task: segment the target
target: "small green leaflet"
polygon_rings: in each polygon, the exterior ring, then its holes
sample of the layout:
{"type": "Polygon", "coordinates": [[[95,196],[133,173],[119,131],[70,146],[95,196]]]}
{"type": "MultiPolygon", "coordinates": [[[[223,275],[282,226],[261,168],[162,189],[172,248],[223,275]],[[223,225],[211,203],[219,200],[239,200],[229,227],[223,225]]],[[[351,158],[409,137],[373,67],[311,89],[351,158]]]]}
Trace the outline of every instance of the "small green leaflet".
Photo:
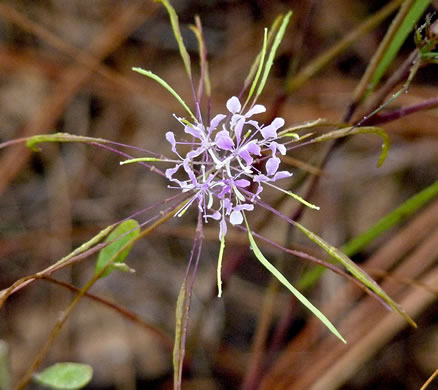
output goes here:
{"type": "Polygon", "coordinates": [[[92,378],[93,372],[92,367],[86,364],[63,362],[65,363],[57,363],[34,375],[34,380],[38,383],[53,389],[66,390],[74,390],[82,388],[88,384],[92,378]]]}
{"type": "MultiPolygon", "coordinates": [[[[99,253],[98,260],[97,260],[95,272],[98,273],[111,262],[112,263],[122,263],[130,252],[132,245],[124,249],[121,253],[117,254],[125,245],[140,234],[140,227],[137,221],[130,219],[123,222],[114,229],[108,236],[105,241],[106,242],[115,241],[103,249],[99,253]]],[[[107,269],[102,273],[101,277],[107,276],[115,269],[123,270],[123,267],[114,267],[114,265],[109,265],[107,269]]]]}
{"type": "Polygon", "coordinates": [[[319,311],[309,300],[290,284],[288,280],[266,259],[258,247],[254,239],[248,224],[246,217],[245,218],[245,223],[247,228],[249,240],[253,251],[258,260],[277,278],[279,282],[283,284],[288,290],[294,294],[296,298],[314,314],[331,332],[343,342],[346,343],[346,341],[335,327],[327,318],[324,314],[319,311]]]}

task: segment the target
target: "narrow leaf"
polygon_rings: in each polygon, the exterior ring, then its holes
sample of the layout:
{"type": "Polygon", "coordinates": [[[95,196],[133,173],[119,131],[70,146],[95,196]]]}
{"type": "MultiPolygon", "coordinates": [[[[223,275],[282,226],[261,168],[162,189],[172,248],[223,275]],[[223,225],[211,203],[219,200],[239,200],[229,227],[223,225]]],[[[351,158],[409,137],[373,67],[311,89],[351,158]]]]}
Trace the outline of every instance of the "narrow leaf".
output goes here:
{"type": "Polygon", "coordinates": [[[331,332],[343,342],[346,343],[346,341],[341,335],[335,327],[327,318],[324,314],[319,311],[309,300],[290,284],[288,280],[274,267],[264,256],[258,247],[254,239],[248,224],[248,223],[245,217],[246,228],[247,226],[248,235],[252,250],[257,258],[261,263],[264,266],[277,278],[279,282],[283,284],[290,292],[294,294],[296,298],[314,314],[331,332]]]}
{"type": "Polygon", "coordinates": [[[378,162],[377,166],[380,167],[383,163],[388,153],[391,142],[390,138],[386,132],[386,131],[381,128],[375,127],[348,127],[346,128],[340,129],[326,133],[313,139],[314,142],[322,142],[339,138],[351,135],[360,134],[367,134],[371,133],[379,135],[383,139],[382,150],[378,162]]]}
{"type": "MultiPolygon", "coordinates": [[[[105,241],[106,242],[115,241],[100,251],[96,265],[95,274],[99,273],[109,263],[119,250],[131,240],[139,235],[140,231],[138,222],[132,219],[130,219],[123,222],[114,229],[108,236],[105,241]]],[[[130,252],[132,245],[121,252],[112,263],[122,263],[130,252]]],[[[101,277],[109,275],[115,268],[111,265],[102,273],[101,277]]]]}
{"type": "MultiPolygon", "coordinates": [[[[260,52],[256,57],[252,65],[251,66],[249,73],[244,83],[244,90],[247,90],[246,89],[252,81],[260,64],[261,61],[260,61],[262,53],[260,52]]],[[[269,47],[274,37],[278,30],[279,26],[280,23],[283,18],[283,16],[282,15],[278,15],[272,24],[269,30],[268,34],[267,43],[267,47],[269,47]]]]}
{"type": "Polygon", "coordinates": [[[183,283],[180,290],[177,300],[176,311],[176,317],[175,338],[173,354],[174,382],[174,389],[179,389],[181,386],[182,376],[182,372],[184,357],[184,350],[183,339],[184,329],[186,321],[188,300],[187,297],[187,279],[184,279],[183,283]]]}
{"type": "Polygon", "coordinates": [[[120,165],[131,164],[131,163],[142,162],[168,162],[168,160],[167,159],[163,159],[152,157],[143,157],[141,158],[136,158],[125,160],[120,162],[120,165]]]}
{"type": "Polygon", "coordinates": [[[357,279],[374,292],[385,301],[414,327],[416,327],[416,325],[412,318],[393,300],[386,293],[374,280],[359,267],[347,256],[337,248],[331,245],[321,238],[297,222],[295,222],[295,226],[300,230],[312,241],[320,247],[334,259],[339,262],[357,279]]]}
{"type": "Polygon", "coordinates": [[[263,67],[264,64],[267,47],[267,30],[265,27],[264,34],[263,47],[258,57],[259,61],[258,68],[248,94],[247,98],[245,102],[244,107],[245,108],[252,96],[259,80],[263,67]]]}
{"type": "Polygon", "coordinates": [[[101,143],[106,143],[110,141],[101,138],[97,138],[82,136],[75,135],[71,134],[58,132],[59,133],[37,135],[32,137],[27,140],[26,145],[28,147],[34,151],[39,151],[37,145],[40,143],[48,142],[65,143],[69,142],[88,143],[94,143],[92,142],[101,143]]]}
{"type": "MultiPolygon", "coordinates": [[[[431,185],[410,198],[394,210],[383,217],[367,230],[349,241],[341,247],[342,252],[351,257],[358,253],[376,238],[385,232],[408,218],[414,213],[432,200],[438,196],[438,180],[431,185]]],[[[302,276],[298,284],[302,289],[306,289],[318,281],[327,268],[318,266],[312,268],[302,276]]]]}
{"type": "Polygon", "coordinates": [[[409,10],[394,35],[390,40],[382,57],[377,66],[368,86],[368,90],[373,90],[387,70],[411,31],[430,3],[430,0],[414,0],[409,10]]]}
{"type": "Polygon", "coordinates": [[[172,87],[164,80],[150,71],[142,69],[143,68],[133,67],[132,70],[145,76],[151,78],[157,82],[161,85],[169,92],[173,95],[194,120],[196,121],[196,118],[187,105],[184,101],[172,87]]]}
{"type": "Polygon", "coordinates": [[[179,25],[179,21],[178,16],[171,4],[166,0],[156,0],[154,1],[162,3],[165,7],[169,15],[174,35],[178,44],[179,49],[182,60],[183,60],[186,72],[190,80],[192,79],[191,72],[191,67],[190,58],[187,51],[185,46],[183,40],[179,25]]]}
{"type": "Polygon", "coordinates": [[[66,363],[57,363],[34,375],[35,382],[53,389],[68,390],[74,390],[82,388],[88,384],[92,378],[93,372],[92,367],[86,364],[72,363],[64,362],[66,363]]]}
{"type": "Polygon", "coordinates": [[[276,52],[285,34],[286,28],[289,22],[292,15],[292,13],[290,10],[284,17],[278,31],[276,35],[268,56],[265,66],[262,78],[258,87],[256,95],[254,101],[255,102],[262,92],[273,64],[276,52]]]}

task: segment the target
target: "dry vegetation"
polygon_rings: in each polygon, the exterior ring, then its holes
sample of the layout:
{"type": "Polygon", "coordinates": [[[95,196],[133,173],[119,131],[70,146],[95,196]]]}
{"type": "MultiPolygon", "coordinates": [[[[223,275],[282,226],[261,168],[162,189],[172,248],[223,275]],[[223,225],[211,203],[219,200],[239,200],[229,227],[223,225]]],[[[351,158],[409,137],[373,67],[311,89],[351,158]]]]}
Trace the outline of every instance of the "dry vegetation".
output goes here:
{"type": "MultiPolygon", "coordinates": [[[[201,265],[196,280],[188,342],[189,356],[185,389],[239,388],[260,348],[253,336],[269,338],[263,357],[262,389],[418,389],[438,366],[437,288],[438,284],[438,206],[437,199],[402,224],[382,235],[355,258],[416,320],[420,328],[411,330],[403,320],[336,274],[327,273],[308,295],[334,321],[349,343],[342,346],[282,288],[274,297],[266,293],[272,286],[268,275],[249,253],[247,239],[237,230],[230,233],[224,265],[231,271],[233,258],[244,258],[227,283],[224,298],[216,300],[217,229],[207,229],[201,265]],[[258,322],[264,324],[266,332],[256,331],[258,322]]],[[[190,90],[165,11],[152,1],[70,0],[35,1],[3,0],[0,4],[0,141],[58,131],[109,139],[166,153],[165,131],[180,127],[171,115],[182,110],[161,86],[131,71],[132,65],[154,70],[190,102],[190,90]]],[[[34,153],[21,144],[0,150],[0,289],[6,288],[17,279],[47,267],[105,227],[173,193],[162,178],[137,165],[119,167],[119,157],[105,150],[77,144],[42,145],[42,153],[34,153]]],[[[195,13],[201,16],[208,48],[213,92],[213,111],[222,112],[227,98],[238,93],[260,45],[263,27],[269,26],[277,14],[291,8],[295,12],[271,78],[260,102],[279,111],[289,125],[322,117],[337,122],[343,117],[357,83],[387,29],[389,21],[361,37],[326,68],[283,101],[279,101],[290,58],[301,67],[330,47],[381,6],[379,1],[180,1],[174,1],[182,26],[192,23],[195,13]]],[[[134,247],[127,261],[137,274],[116,273],[98,282],[91,292],[139,315],[136,322],[92,299],[84,297],[42,365],[57,361],[79,361],[91,364],[95,370],[93,388],[171,388],[171,354],[176,298],[183,278],[194,232],[194,214],[171,220],[134,247]],[[165,334],[153,332],[145,325],[152,324],[165,334]]],[[[438,172],[438,109],[409,116],[384,126],[392,138],[392,146],[384,166],[376,169],[381,140],[371,134],[352,137],[333,153],[322,174],[312,201],[322,207],[320,212],[305,212],[305,225],[338,247],[367,228],[395,207],[436,180],[438,172]]],[[[0,312],[0,337],[9,344],[14,382],[28,368],[59,315],[72,300],[72,292],[50,281],[39,281],[12,296],[0,312]]],[[[438,96],[436,65],[421,71],[409,91],[392,104],[396,107],[438,96]]],[[[58,279],[81,287],[94,273],[94,257],[53,275],[58,279]]],[[[263,222],[263,234],[280,242],[286,241],[286,225],[260,212],[253,216],[253,224],[263,222]]],[[[265,247],[270,259],[281,258],[290,280],[297,280],[308,265],[265,247]]],[[[299,149],[291,156],[317,168],[327,145],[299,149]]],[[[324,257],[317,249],[294,235],[292,244],[324,257]]],[[[196,42],[185,27],[183,33],[194,60],[197,56],[196,42]]],[[[410,38],[397,61],[402,62],[413,48],[410,38]]],[[[289,215],[298,204],[289,200],[280,206],[289,215]]],[[[300,168],[292,168],[300,178],[300,168]]]]}

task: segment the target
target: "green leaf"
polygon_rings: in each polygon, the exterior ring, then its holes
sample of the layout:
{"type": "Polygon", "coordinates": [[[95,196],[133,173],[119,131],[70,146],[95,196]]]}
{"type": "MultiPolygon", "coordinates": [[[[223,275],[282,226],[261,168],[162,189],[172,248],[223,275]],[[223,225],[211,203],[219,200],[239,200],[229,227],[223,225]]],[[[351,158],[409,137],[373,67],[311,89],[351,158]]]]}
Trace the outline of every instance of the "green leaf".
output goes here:
{"type": "Polygon", "coordinates": [[[300,230],[312,241],[319,246],[335,260],[339,262],[357,279],[374,292],[391,306],[396,311],[403,317],[413,326],[416,327],[416,325],[412,318],[393,300],[386,293],[374,280],[359,267],[347,256],[337,248],[331,245],[321,238],[297,222],[295,222],[295,226],[300,230]]]}
{"type": "MultiPolygon", "coordinates": [[[[261,62],[263,65],[263,61],[261,61],[262,52],[263,51],[259,52],[251,66],[249,73],[244,82],[244,89],[246,90],[250,83],[253,83],[252,79],[253,80],[257,70],[260,66],[261,62]]],[[[267,42],[267,48],[271,43],[278,30],[279,26],[280,23],[283,18],[283,16],[282,15],[278,15],[275,19],[270,28],[268,33],[267,42]]]]}
{"type": "Polygon", "coordinates": [[[156,0],[154,1],[162,3],[165,7],[169,15],[174,35],[177,41],[181,57],[184,63],[187,75],[189,76],[190,80],[192,79],[191,72],[191,67],[190,58],[187,51],[183,41],[182,35],[179,26],[179,21],[178,16],[171,4],[166,0],[156,0]]]}
{"type": "Polygon", "coordinates": [[[264,69],[262,78],[258,87],[256,95],[254,101],[255,102],[262,92],[273,64],[276,52],[285,34],[286,29],[292,15],[292,11],[289,11],[284,17],[278,31],[276,35],[268,56],[264,69]]]}
{"type": "MultiPolygon", "coordinates": [[[[96,265],[95,274],[101,272],[110,262],[115,263],[122,263],[130,252],[132,245],[123,250],[114,260],[113,258],[122,247],[140,234],[140,231],[138,222],[132,219],[130,219],[123,222],[114,229],[108,236],[105,241],[106,242],[115,241],[100,251],[96,265]]],[[[110,264],[107,269],[102,273],[101,277],[109,275],[115,268],[110,264]]]]}
{"type": "Polygon", "coordinates": [[[267,47],[267,30],[265,27],[264,34],[263,46],[260,53],[257,57],[259,62],[257,71],[253,80],[251,87],[244,105],[244,109],[250,100],[253,94],[257,84],[263,68],[266,53],[267,47]]]}
{"type": "Polygon", "coordinates": [[[59,133],[37,135],[32,137],[27,140],[26,145],[28,147],[34,151],[39,151],[37,145],[40,143],[48,142],[65,143],[70,142],[87,143],[91,143],[95,142],[100,143],[108,143],[109,141],[101,138],[97,138],[82,136],[75,135],[71,134],[58,132],[59,133]]]}
{"type": "Polygon", "coordinates": [[[87,385],[92,378],[93,370],[91,366],[86,364],[63,362],[65,363],[57,363],[34,375],[35,382],[53,389],[68,390],[72,390],[79,389],[87,385]]]}
{"type": "MultiPolygon", "coordinates": [[[[340,248],[348,256],[352,256],[358,253],[377,237],[406,219],[433,199],[438,196],[438,180],[431,185],[410,198],[394,210],[383,217],[367,230],[349,241],[340,248]]],[[[315,266],[303,275],[299,281],[298,286],[303,289],[307,289],[320,279],[326,268],[321,266],[315,266]]]]}
{"type": "Polygon", "coordinates": [[[382,150],[379,158],[377,166],[380,167],[383,163],[388,153],[391,142],[390,138],[386,132],[386,131],[381,128],[375,127],[367,127],[349,127],[332,131],[317,137],[312,140],[315,142],[322,142],[351,135],[360,134],[366,134],[371,133],[379,135],[383,140],[382,150]]]}
{"type": "Polygon", "coordinates": [[[255,255],[262,265],[266,267],[278,280],[281,283],[292,293],[294,294],[296,298],[314,314],[331,332],[343,342],[346,343],[346,341],[335,327],[327,318],[324,314],[319,311],[309,300],[290,284],[288,280],[266,259],[258,247],[254,239],[250,229],[247,221],[245,216],[245,223],[247,228],[249,240],[253,251],[255,255]]]}
{"type": "Polygon", "coordinates": [[[176,312],[176,317],[175,338],[173,354],[174,380],[174,388],[180,388],[181,384],[182,376],[182,371],[184,356],[184,338],[185,328],[187,313],[187,306],[189,303],[187,295],[187,281],[185,278],[183,282],[177,299],[176,312]]]}
{"type": "Polygon", "coordinates": [[[154,80],[164,87],[164,88],[174,96],[187,112],[189,113],[193,120],[197,121],[196,118],[187,105],[184,101],[172,87],[164,80],[150,71],[137,67],[133,67],[132,70],[154,80]]]}
{"type": "Polygon", "coordinates": [[[430,0],[413,0],[409,10],[394,35],[390,40],[388,45],[378,65],[375,70],[368,87],[369,90],[373,90],[387,70],[397,54],[401,47],[419,19],[422,15],[430,3],[430,0]]]}

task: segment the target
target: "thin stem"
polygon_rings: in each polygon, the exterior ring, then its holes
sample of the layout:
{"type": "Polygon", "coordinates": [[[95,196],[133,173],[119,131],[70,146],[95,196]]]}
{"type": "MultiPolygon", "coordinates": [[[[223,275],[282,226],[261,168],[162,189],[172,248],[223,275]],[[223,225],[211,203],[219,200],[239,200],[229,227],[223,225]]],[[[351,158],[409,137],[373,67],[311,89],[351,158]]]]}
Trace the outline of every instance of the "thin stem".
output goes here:
{"type": "Polygon", "coordinates": [[[112,265],[119,255],[119,254],[132,245],[138,240],[146,236],[173,216],[175,212],[175,209],[161,218],[147,229],[124,245],[103,268],[92,277],[85,285],[76,296],[72,302],[63,313],[52,330],[47,341],[42,347],[33,362],[16,387],[16,390],[22,390],[30,381],[34,372],[39,366],[56,339],[63,326],[75,308],[84,294],[88,291],[107,269],[112,265]]]}

